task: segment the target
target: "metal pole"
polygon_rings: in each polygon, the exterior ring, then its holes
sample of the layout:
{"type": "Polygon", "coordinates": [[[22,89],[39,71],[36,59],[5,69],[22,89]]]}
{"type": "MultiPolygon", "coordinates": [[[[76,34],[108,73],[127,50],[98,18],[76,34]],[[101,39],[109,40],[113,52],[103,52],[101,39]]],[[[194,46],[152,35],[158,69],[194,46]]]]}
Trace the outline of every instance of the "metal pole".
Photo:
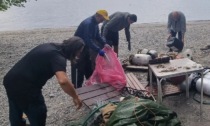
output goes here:
{"type": "Polygon", "coordinates": [[[76,88],[78,88],[77,82],[78,78],[78,69],[76,67],[76,88]]]}

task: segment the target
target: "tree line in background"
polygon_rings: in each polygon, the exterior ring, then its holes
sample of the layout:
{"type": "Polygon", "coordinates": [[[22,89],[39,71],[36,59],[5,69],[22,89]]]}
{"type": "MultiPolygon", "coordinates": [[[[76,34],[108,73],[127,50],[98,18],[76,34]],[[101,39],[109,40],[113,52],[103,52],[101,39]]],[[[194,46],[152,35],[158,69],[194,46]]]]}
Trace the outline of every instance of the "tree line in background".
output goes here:
{"type": "Polygon", "coordinates": [[[0,11],[4,11],[11,7],[11,6],[24,7],[24,4],[22,4],[27,2],[27,0],[0,0],[0,11]]]}

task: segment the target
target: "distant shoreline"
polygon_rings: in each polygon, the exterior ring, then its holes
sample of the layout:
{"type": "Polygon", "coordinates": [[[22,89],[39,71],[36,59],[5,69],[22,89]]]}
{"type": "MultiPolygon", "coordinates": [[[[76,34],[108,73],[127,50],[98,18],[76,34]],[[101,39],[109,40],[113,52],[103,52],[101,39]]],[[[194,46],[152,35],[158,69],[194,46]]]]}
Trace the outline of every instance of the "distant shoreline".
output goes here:
{"type": "MultiPolygon", "coordinates": [[[[59,30],[64,29],[62,30],[69,29],[75,29],[79,26],[68,26],[70,27],[60,28],[31,28],[21,29],[7,30],[1,30],[0,28],[0,33],[3,32],[19,32],[24,31],[22,32],[26,31],[30,31],[45,30],[59,30]]],[[[165,25],[168,23],[166,22],[151,22],[149,23],[136,23],[132,25],[133,27],[137,26],[146,25],[165,25]]],[[[210,20],[194,20],[190,21],[187,21],[187,24],[195,24],[202,23],[206,23],[210,22],[210,20]]]]}

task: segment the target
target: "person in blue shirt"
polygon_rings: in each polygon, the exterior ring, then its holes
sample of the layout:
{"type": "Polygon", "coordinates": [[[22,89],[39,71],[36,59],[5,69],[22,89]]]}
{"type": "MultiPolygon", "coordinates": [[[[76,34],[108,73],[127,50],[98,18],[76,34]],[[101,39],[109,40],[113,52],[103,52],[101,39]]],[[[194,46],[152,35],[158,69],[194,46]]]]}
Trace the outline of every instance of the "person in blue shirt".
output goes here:
{"type": "Polygon", "coordinates": [[[99,24],[106,20],[109,20],[108,14],[106,10],[98,10],[94,15],[89,17],[81,22],[76,31],[74,35],[79,37],[83,39],[85,43],[85,46],[83,51],[80,57],[81,58],[77,60],[77,63],[71,65],[71,74],[72,82],[75,83],[75,87],[77,88],[82,87],[82,86],[84,79],[84,75],[87,80],[90,76],[91,76],[95,67],[95,60],[98,53],[100,56],[104,56],[105,54],[105,52],[101,49],[105,46],[103,45],[108,46],[105,41],[100,35],[99,30],[99,24]]]}

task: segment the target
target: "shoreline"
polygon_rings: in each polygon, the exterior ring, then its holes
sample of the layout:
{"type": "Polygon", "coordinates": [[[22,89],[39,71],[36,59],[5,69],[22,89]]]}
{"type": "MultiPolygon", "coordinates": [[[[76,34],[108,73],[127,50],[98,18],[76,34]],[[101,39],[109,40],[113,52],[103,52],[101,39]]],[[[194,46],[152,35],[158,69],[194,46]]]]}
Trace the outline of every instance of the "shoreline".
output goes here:
{"type": "MultiPolygon", "coordinates": [[[[56,28],[31,28],[21,29],[7,30],[3,30],[1,31],[0,29],[0,35],[1,33],[2,32],[18,32],[33,31],[48,30],[54,30],[52,31],[57,30],[62,30],[75,29],[75,31],[78,26],[68,26],[70,27],[56,28]]],[[[134,27],[144,25],[167,25],[167,22],[151,22],[149,23],[135,23],[131,25],[134,27]]],[[[210,20],[193,20],[191,21],[187,21],[187,25],[195,24],[206,23],[210,23],[210,20]]]]}

